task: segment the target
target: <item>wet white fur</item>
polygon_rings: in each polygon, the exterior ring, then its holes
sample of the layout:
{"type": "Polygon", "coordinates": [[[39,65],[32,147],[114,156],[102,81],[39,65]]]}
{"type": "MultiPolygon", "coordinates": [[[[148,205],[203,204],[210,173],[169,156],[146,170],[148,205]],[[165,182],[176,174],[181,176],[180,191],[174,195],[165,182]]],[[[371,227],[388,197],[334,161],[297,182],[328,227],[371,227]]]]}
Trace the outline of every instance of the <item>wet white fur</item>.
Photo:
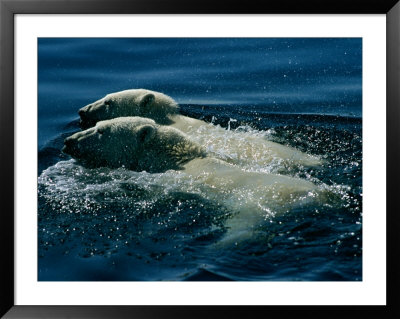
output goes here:
{"type": "Polygon", "coordinates": [[[235,214],[233,218],[229,219],[226,225],[229,229],[223,242],[233,242],[251,237],[256,228],[269,216],[287,211],[318,197],[318,187],[307,180],[281,175],[247,171],[237,166],[213,157],[206,153],[200,145],[194,142],[185,134],[175,128],[156,124],[153,120],[137,117],[125,117],[99,122],[94,127],[69,137],[77,149],[76,158],[90,161],[95,164],[117,167],[123,166],[138,171],[162,172],[173,169],[182,171],[190,176],[196,183],[200,183],[207,187],[209,198],[221,202],[235,214]]]}
{"type": "Polygon", "coordinates": [[[170,97],[162,93],[143,89],[132,89],[108,94],[103,98],[84,107],[86,117],[95,122],[107,119],[126,116],[139,116],[153,119],[156,123],[176,128],[187,134],[201,145],[209,146],[208,151],[213,152],[214,156],[234,164],[253,165],[267,165],[274,163],[291,166],[295,165],[314,166],[320,165],[322,161],[318,157],[307,154],[294,148],[270,141],[262,134],[249,134],[245,132],[227,131],[221,127],[179,114],[178,104],[170,97]],[[225,151],[225,154],[221,154],[221,150],[225,151]]]}

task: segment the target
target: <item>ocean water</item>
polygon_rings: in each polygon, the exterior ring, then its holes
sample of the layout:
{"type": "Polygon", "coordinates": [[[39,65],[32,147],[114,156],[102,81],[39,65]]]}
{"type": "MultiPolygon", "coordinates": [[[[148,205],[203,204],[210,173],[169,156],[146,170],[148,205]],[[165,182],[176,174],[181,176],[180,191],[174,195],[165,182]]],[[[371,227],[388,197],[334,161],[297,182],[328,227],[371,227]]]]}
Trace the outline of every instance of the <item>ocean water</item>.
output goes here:
{"type": "Polygon", "coordinates": [[[157,281],[162,280],[241,281],[362,281],[362,40],[358,38],[70,38],[39,38],[38,46],[38,279],[42,281],[157,281]],[[189,137],[203,144],[209,152],[236,165],[246,171],[286,175],[310,181],[327,194],[322,200],[307,200],[292,208],[275,207],[266,193],[262,208],[253,207],[246,213],[261,216],[253,227],[255,235],[227,242],[223,240],[244,203],[255,203],[253,190],[242,190],[230,197],[217,196],[206,186],[177,171],[153,174],[119,169],[84,167],[61,151],[64,138],[80,130],[77,110],[109,93],[133,88],[144,88],[168,94],[179,103],[181,114],[208,122],[206,131],[192,131],[189,137]],[[320,158],[323,164],[310,167],[299,165],[287,165],[278,160],[264,161],[262,157],[237,160],[243,154],[214,141],[232,140],[236,143],[248,143],[254,138],[279,143],[320,158]]]}

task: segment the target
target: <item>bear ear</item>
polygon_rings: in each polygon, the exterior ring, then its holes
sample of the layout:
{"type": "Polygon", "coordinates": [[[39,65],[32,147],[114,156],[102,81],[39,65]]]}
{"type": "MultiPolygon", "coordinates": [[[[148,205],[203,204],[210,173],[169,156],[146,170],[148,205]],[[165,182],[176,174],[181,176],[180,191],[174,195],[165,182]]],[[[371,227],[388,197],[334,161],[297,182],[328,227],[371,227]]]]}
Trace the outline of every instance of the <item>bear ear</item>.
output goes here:
{"type": "Polygon", "coordinates": [[[138,135],[137,133],[138,140],[140,143],[144,143],[148,141],[153,137],[155,133],[155,129],[153,126],[149,125],[142,125],[138,130],[138,135]]]}
{"type": "Polygon", "coordinates": [[[142,98],[140,102],[140,106],[142,107],[146,107],[147,105],[153,101],[154,101],[155,97],[154,94],[150,93],[146,93],[148,94],[145,94],[142,98]]]}

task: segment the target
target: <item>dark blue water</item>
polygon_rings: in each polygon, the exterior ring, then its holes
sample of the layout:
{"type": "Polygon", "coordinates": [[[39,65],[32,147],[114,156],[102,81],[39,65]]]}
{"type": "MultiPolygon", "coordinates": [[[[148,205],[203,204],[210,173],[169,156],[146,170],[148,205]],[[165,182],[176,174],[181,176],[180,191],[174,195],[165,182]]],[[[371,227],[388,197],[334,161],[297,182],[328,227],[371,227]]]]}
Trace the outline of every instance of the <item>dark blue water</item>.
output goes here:
{"type": "Polygon", "coordinates": [[[39,99],[38,146],[39,158],[38,198],[39,280],[300,280],[311,281],[362,280],[362,40],[357,38],[201,39],[61,39],[43,38],[38,40],[38,89],[39,99]],[[331,190],[333,198],[324,203],[312,204],[272,217],[258,226],[258,237],[231,245],[221,246],[216,245],[226,232],[226,221],[236,214],[221,201],[211,199],[203,189],[189,189],[187,180],[167,174],[153,174],[107,169],[90,169],[82,167],[61,151],[64,138],[79,130],[77,109],[109,93],[131,88],[144,88],[165,93],[180,103],[182,114],[221,126],[232,131],[238,130],[254,134],[265,134],[265,138],[322,158],[325,162],[319,167],[261,168],[265,170],[306,179],[331,190]]]}

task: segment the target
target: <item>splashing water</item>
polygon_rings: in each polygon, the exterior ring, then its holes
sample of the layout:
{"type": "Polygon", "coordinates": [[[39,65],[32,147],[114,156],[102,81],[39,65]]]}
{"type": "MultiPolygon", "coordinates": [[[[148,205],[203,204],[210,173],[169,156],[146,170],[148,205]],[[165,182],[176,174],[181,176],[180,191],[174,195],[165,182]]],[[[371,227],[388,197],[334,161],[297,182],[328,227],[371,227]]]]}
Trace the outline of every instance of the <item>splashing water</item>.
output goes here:
{"type": "MultiPolygon", "coordinates": [[[[206,261],[207,269],[222,276],[240,280],[252,275],[239,273],[240,263],[236,267],[228,266],[237,255],[273,255],[283,239],[300,249],[302,243],[307,242],[306,228],[297,236],[293,236],[295,228],[314,220],[318,224],[317,228],[334,227],[351,217],[346,211],[351,210],[353,214],[360,211],[360,196],[354,194],[355,190],[341,180],[335,181],[327,174],[341,162],[326,158],[320,167],[306,168],[291,160],[284,165],[266,149],[256,149],[258,156],[251,156],[230,147],[230,142],[238,143],[243,151],[252,138],[279,141],[285,132],[294,130],[277,128],[267,131],[260,131],[244,125],[230,131],[216,125],[212,127],[205,126],[188,133],[190,138],[205,146],[209,153],[223,159],[244,157],[242,169],[250,172],[279,173],[301,178],[317,185],[317,190],[279,201],[279,194],[256,188],[215,189],[198,178],[173,170],[157,174],[130,171],[123,168],[116,169],[102,168],[91,169],[83,167],[74,160],[60,161],[44,170],[38,178],[40,256],[51,259],[49,251],[57,251],[64,256],[78,255],[85,260],[118,260],[118,264],[126,265],[127,257],[135,272],[133,276],[130,266],[121,280],[160,280],[161,273],[151,271],[148,275],[141,271],[143,263],[152,269],[161,261],[166,272],[163,279],[182,279],[197,271],[199,261],[206,261]],[[336,216],[337,220],[332,222],[332,216],[336,216]]],[[[360,224],[356,221],[348,230],[349,235],[342,235],[346,240],[360,236],[360,224]]],[[[349,157],[346,170],[350,172],[359,167],[359,161],[349,157]]],[[[304,141],[311,138],[325,139],[317,130],[305,138],[300,131],[304,141]]],[[[328,240],[327,246],[338,253],[341,246],[328,240]]],[[[119,276],[112,272],[103,276],[118,280],[119,276]]],[[[264,274],[255,272],[255,278],[269,278],[264,274]]],[[[338,141],[343,151],[348,141],[338,141]]],[[[80,272],[72,274],[72,278],[83,276],[80,272]]],[[[316,229],[317,239],[321,242],[320,231],[316,229]]],[[[42,278],[53,278],[47,272],[42,278]]],[[[331,228],[324,236],[333,233],[331,228]]]]}

